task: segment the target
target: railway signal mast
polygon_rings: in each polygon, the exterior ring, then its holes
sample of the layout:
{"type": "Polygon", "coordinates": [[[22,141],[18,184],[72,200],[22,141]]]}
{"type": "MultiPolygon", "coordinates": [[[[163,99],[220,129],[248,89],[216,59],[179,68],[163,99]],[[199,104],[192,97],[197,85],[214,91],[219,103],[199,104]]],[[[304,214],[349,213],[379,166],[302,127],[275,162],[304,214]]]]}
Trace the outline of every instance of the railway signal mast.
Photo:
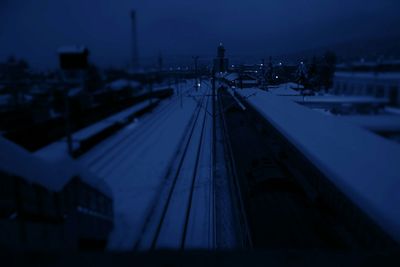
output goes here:
{"type": "Polygon", "coordinates": [[[192,57],[194,61],[194,65],[195,79],[195,87],[197,91],[200,86],[200,82],[198,76],[198,62],[199,56],[196,56],[192,57]]]}

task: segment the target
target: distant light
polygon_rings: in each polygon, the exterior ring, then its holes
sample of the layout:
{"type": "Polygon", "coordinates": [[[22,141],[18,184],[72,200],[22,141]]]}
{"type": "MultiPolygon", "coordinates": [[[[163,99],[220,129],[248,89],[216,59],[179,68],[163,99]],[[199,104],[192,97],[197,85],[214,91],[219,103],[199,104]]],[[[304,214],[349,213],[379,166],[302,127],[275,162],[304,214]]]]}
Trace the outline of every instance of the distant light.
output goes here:
{"type": "Polygon", "coordinates": [[[305,63],[302,61],[299,63],[303,65],[305,63]]]}
{"type": "Polygon", "coordinates": [[[282,66],[282,62],[280,62],[279,65],[282,66]]]}
{"type": "Polygon", "coordinates": [[[255,71],[255,73],[258,73],[258,71],[255,71]]]}
{"type": "Polygon", "coordinates": [[[198,85],[199,88],[201,85],[201,83],[196,84],[198,85]]]}
{"type": "Polygon", "coordinates": [[[278,77],[280,76],[275,76],[276,79],[280,78],[278,77]]]}
{"type": "Polygon", "coordinates": [[[236,65],[232,65],[232,68],[236,67],[234,66],[236,65]]]}
{"type": "Polygon", "coordinates": [[[259,65],[264,66],[264,64],[262,63],[259,65]]]}

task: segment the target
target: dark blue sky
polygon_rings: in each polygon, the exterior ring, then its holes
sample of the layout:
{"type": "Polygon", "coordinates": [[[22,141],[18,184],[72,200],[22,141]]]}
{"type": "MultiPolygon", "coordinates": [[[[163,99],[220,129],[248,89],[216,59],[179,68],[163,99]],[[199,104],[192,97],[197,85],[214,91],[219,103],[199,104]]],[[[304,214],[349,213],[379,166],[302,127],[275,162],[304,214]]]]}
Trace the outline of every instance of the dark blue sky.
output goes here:
{"type": "Polygon", "coordinates": [[[222,40],[231,55],[241,55],[264,56],[289,53],[326,45],[357,39],[396,33],[400,20],[398,13],[400,9],[400,0],[218,0],[87,0],[0,0],[0,60],[11,54],[27,58],[32,66],[41,68],[57,65],[55,50],[59,45],[81,43],[88,45],[92,52],[91,59],[102,66],[127,64],[130,54],[130,32],[129,9],[134,8],[138,10],[140,55],[145,58],[156,56],[160,50],[163,54],[182,56],[196,54],[213,56],[217,44],[222,40]]]}

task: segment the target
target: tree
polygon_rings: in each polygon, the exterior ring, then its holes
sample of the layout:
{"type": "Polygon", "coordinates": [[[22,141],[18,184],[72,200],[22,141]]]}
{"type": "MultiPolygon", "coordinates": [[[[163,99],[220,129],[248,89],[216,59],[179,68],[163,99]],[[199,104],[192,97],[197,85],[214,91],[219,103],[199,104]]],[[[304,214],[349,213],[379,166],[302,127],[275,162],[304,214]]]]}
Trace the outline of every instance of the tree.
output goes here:
{"type": "Polygon", "coordinates": [[[99,90],[103,86],[103,82],[102,78],[98,69],[95,65],[91,64],[90,64],[88,68],[87,73],[85,84],[86,88],[89,92],[93,92],[99,90]]]}
{"type": "Polygon", "coordinates": [[[23,92],[28,89],[30,75],[29,72],[29,64],[24,59],[17,60],[14,56],[10,56],[7,60],[5,64],[5,70],[3,74],[3,79],[8,83],[8,87],[10,92],[13,96],[15,106],[18,107],[21,103],[21,99],[23,92]]]}
{"type": "Polygon", "coordinates": [[[319,74],[320,66],[319,66],[317,57],[314,56],[311,61],[310,65],[309,65],[307,73],[308,73],[307,86],[310,89],[314,91],[319,91],[320,87],[320,76],[319,74]]]}
{"type": "Polygon", "coordinates": [[[308,75],[306,65],[305,66],[304,62],[301,62],[298,67],[296,73],[296,82],[301,85],[305,87],[307,86],[308,80],[308,75]]]}
{"type": "Polygon", "coordinates": [[[272,59],[270,56],[269,61],[268,66],[267,66],[265,74],[265,80],[268,85],[273,85],[274,83],[274,71],[275,71],[273,66],[272,59]]]}
{"type": "Polygon", "coordinates": [[[322,60],[320,73],[321,79],[321,83],[324,88],[327,89],[331,88],[333,84],[333,78],[336,66],[336,62],[337,60],[335,52],[327,51],[324,55],[322,60]]]}

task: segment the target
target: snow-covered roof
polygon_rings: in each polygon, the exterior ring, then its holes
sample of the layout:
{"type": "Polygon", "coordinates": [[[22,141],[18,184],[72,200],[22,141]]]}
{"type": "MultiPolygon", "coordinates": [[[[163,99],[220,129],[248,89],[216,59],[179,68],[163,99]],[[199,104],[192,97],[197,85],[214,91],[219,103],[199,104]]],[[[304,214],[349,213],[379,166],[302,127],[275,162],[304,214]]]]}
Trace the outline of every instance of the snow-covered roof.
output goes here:
{"type": "MultiPolygon", "coordinates": [[[[148,106],[150,102],[147,101],[137,104],[118,113],[108,117],[100,121],[78,131],[72,134],[74,147],[79,148],[79,142],[88,138],[102,131],[117,122],[121,122],[134,113],[148,106]]],[[[41,158],[46,160],[53,159],[58,159],[63,158],[68,155],[65,138],[63,138],[35,152],[35,155],[41,158]]]]}
{"type": "Polygon", "coordinates": [[[8,94],[4,94],[6,95],[0,95],[0,106],[2,106],[10,104],[10,103],[12,100],[12,95],[8,94]]]}
{"type": "Polygon", "coordinates": [[[369,130],[379,132],[400,132],[400,116],[392,115],[354,115],[352,116],[345,116],[339,117],[344,120],[369,130]]]}
{"type": "Polygon", "coordinates": [[[276,96],[270,93],[255,89],[236,91],[252,106],[261,114],[314,164],[334,184],[350,199],[384,229],[392,235],[396,240],[400,242],[400,195],[398,191],[400,187],[400,144],[385,139],[371,132],[346,122],[335,116],[326,116],[301,105],[292,102],[283,97],[276,96]]]}
{"type": "Polygon", "coordinates": [[[228,73],[230,74],[226,74],[224,77],[224,79],[225,79],[231,82],[238,79],[239,77],[240,76],[236,73],[228,73]]]}
{"type": "Polygon", "coordinates": [[[111,82],[106,86],[112,90],[117,91],[118,91],[122,90],[126,88],[136,88],[141,86],[141,83],[137,81],[125,80],[126,79],[122,79],[111,82]]]}
{"type": "Polygon", "coordinates": [[[74,97],[80,94],[83,90],[83,89],[79,87],[77,88],[73,88],[69,90],[68,91],[68,96],[70,97],[74,97]]]}
{"type": "Polygon", "coordinates": [[[24,178],[28,182],[39,184],[52,191],[60,191],[74,176],[78,176],[85,182],[91,185],[105,194],[110,197],[112,196],[111,191],[102,180],[98,179],[93,175],[72,159],[68,157],[62,159],[50,161],[43,160],[27,151],[21,147],[1,137],[0,138],[0,147],[1,151],[0,156],[0,171],[4,172],[24,178]]]}
{"type": "Polygon", "coordinates": [[[83,53],[88,49],[85,46],[81,45],[67,45],[69,46],[64,46],[60,47],[57,51],[59,53],[75,53],[83,53]]]}
{"type": "Polygon", "coordinates": [[[384,108],[385,112],[386,112],[390,114],[400,115],[400,108],[390,107],[386,107],[384,108]]]}
{"type": "Polygon", "coordinates": [[[257,84],[258,83],[257,80],[242,80],[241,83],[246,84],[257,84]]]}
{"type": "Polygon", "coordinates": [[[267,88],[271,91],[270,92],[276,95],[289,96],[287,95],[294,96],[298,96],[300,95],[300,91],[297,91],[292,88],[296,88],[299,86],[299,88],[301,88],[300,85],[294,84],[296,83],[285,83],[287,84],[283,84],[276,86],[270,86],[267,88]]]}
{"type": "Polygon", "coordinates": [[[387,80],[396,80],[400,81],[400,72],[355,72],[347,71],[349,72],[344,71],[340,71],[334,73],[335,78],[353,78],[366,79],[387,80]]]}
{"type": "MultiPolygon", "coordinates": [[[[377,98],[370,96],[341,96],[332,95],[328,96],[305,96],[304,98],[304,102],[309,103],[325,103],[330,104],[328,103],[337,104],[385,104],[389,102],[390,101],[386,98],[377,98]]],[[[303,98],[302,97],[301,102],[303,102],[303,98]]]]}

